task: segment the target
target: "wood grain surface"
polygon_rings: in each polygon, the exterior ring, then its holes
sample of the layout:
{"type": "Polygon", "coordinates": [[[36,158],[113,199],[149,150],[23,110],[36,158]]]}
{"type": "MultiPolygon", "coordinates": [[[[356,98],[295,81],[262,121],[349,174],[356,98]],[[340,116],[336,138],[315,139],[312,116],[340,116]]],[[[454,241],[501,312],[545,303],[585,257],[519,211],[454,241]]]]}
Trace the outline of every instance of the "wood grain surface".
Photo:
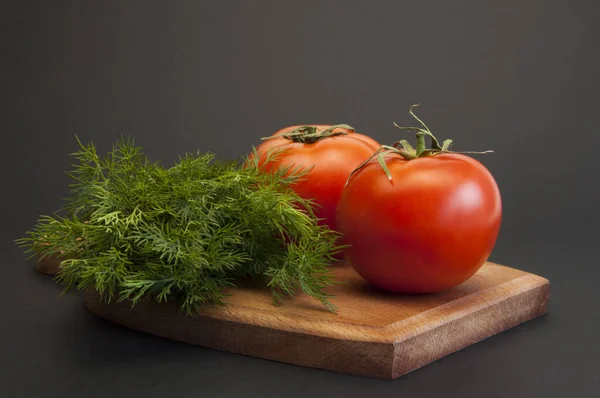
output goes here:
{"type": "Polygon", "coordinates": [[[342,264],[334,266],[333,271],[337,279],[346,282],[330,288],[339,309],[337,314],[329,313],[316,301],[305,295],[286,300],[282,306],[274,306],[268,290],[252,287],[231,289],[226,307],[206,306],[194,317],[181,314],[173,304],[160,304],[150,301],[143,302],[132,308],[129,302],[104,304],[94,290],[87,290],[84,295],[84,303],[89,310],[104,318],[130,328],[162,337],[205,347],[299,365],[380,378],[395,378],[419,368],[440,358],[502,331],[545,313],[549,296],[549,282],[544,278],[515,269],[487,262],[476,275],[458,287],[443,293],[423,295],[398,295],[385,293],[370,286],[359,277],[351,267],[342,264]]]}

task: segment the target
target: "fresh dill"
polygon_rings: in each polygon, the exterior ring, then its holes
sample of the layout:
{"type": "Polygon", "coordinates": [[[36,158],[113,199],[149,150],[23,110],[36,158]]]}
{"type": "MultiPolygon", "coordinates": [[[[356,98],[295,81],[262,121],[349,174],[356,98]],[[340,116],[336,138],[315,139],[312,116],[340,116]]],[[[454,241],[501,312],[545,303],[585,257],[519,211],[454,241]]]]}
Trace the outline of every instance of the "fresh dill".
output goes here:
{"type": "MultiPolygon", "coordinates": [[[[328,267],[342,248],[336,244],[338,234],[319,224],[312,211],[314,203],[298,196],[290,186],[306,175],[300,168],[288,168],[266,173],[251,156],[243,162],[218,160],[213,153],[188,153],[168,168],[151,161],[133,141],[121,139],[105,157],[99,156],[93,144],[82,144],[78,138],[79,150],[73,154],[77,162],[68,173],[73,181],[68,199],[62,208],[51,216],[42,216],[31,232],[16,242],[29,253],[40,258],[53,255],[62,259],[57,280],[65,286],[65,290],[93,288],[106,300],[130,300],[133,305],[148,296],[160,302],[175,300],[186,313],[193,314],[204,303],[225,305],[223,288],[235,286],[240,279],[254,279],[270,287],[276,304],[300,291],[317,299],[330,310],[336,310],[325,288],[335,282],[328,272],[328,267]]],[[[277,154],[271,153],[267,162],[274,160],[277,154]]]]}

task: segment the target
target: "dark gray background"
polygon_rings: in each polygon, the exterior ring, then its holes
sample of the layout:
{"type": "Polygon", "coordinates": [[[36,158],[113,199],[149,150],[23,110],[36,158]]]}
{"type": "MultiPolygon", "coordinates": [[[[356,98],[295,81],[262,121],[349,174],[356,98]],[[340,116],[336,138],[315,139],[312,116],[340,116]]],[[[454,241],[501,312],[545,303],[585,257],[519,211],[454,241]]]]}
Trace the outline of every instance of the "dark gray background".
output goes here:
{"type": "Polygon", "coordinates": [[[2,201],[2,280],[0,357],[2,361],[0,397],[198,396],[451,397],[595,397],[600,393],[597,267],[598,162],[599,8],[594,1],[211,1],[22,1],[1,1],[1,163],[4,179],[2,201]],[[38,275],[12,241],[31,227],[39,215],[54,211],[67,193],[69,154],[76,148],[74,134],[106,151],[121,134],[133,136],[153,158],[169,163],[184,151],[199,149],[230,157],[242,156],[263,137],[288,124],[345,122],[387,144],[401,137],[391,122],[410,123],[407,108],[412,102],[422,102],[418,112],[440,138],[454,137],[456,150],[494,149],[496,153],[479,158],[494,173],[503,195],[504,217],[500,238],[490,260],[540,274],[551,280],[551,313],[450,356],[392,382],[304,368],[178,344],[116,327],[87,313],[76,295],[58,299],[59,288],[46,277],[38,275]]]}

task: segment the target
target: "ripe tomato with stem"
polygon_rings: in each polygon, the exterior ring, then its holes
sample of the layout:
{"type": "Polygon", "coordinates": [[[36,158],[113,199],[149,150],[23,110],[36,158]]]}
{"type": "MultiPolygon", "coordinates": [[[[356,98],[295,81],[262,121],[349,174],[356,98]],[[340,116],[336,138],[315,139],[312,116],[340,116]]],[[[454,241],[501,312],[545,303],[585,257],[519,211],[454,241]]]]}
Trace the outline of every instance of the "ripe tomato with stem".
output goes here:
{"type": "Polygon", "coordinates": [[[467,154],[488,152],[454,152],[450,150],[451,139],[440,143],[425,124],[415,115],[412,105],[409,112],[419,123],[419,127],[395,127],[416,132],[416,149],[404,139],[391,146],[382,146],[352,172],[342,193],[337,211],[337,227],[344,237],[346,259],[366,281],[385,290],[402,293],[432,293],[449,289],[462,283],[478,271],[491,254],[499,232],[502,215],[501,196],[494,178],[484,165],[467,154]],[[431,148],[426,148],[425,137],[431,139],[431,148]]]}
{"type": "Polygon", "coordinates": [[[326,224],[331,230],[336,230],[336,212],[339,199],[346,180],[354,169],[380,147],[379,143],[370,137],[356,132],[353,127],[345,124],[336,125],[304,125],[290,126],[277,131],[271,136],[262,138],[263,142],[257,147],[253,156],[258,156],[258,166],[269,172],[275,169],[288,168],[298,168],[306,171],[306,175],[291,186],[298,195],[305,199],[313,200],[316,205],[313,210],[320,224],[326,224]],[[272,156],[273,161],[265,162],[272,156]]]}

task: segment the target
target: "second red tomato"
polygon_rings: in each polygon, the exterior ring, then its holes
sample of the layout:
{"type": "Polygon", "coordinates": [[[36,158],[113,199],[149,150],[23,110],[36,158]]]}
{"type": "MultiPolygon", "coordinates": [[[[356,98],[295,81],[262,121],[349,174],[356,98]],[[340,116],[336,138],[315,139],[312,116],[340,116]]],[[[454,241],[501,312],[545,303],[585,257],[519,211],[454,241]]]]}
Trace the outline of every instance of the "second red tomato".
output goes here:
{"type": "Polygon", "coordinates": [[[373,139],[347,128],[334,128],[330,125],[310,125],[308,126],[292,126],[279,130],[257,147],[257,151],[260,156],[259,165],[264,164],[268,152],[280,151],[277,159],[264,165],[267,171],[291,166],[298,167],[312,168],[305,178],[295,184],[293,188],[302,198],[314,200],[318,205],[314,210],[317,217],[322,218],[321,223],[326,225],[331,229],[336,230],[336,209],[344,185],[351,172],[362,162],[374,153],[381,145],[373,139]]]}

